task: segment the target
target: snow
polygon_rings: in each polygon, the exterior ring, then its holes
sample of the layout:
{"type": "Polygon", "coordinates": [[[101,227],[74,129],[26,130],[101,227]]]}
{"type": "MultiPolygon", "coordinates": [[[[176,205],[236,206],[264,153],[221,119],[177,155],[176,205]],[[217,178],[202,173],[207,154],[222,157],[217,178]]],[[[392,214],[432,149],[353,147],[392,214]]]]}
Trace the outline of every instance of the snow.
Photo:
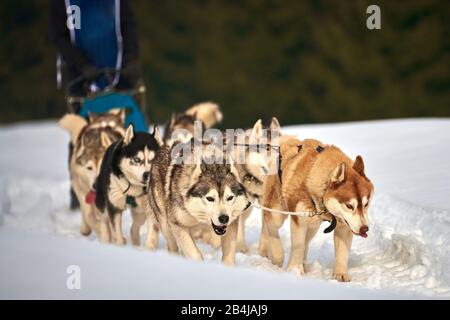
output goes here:
{"type": "MultiPolygon", "coordinates": [[[[257,254],[257,249],[261,222],[259,212],[255,209],[247,223],[246,234],[250,249],[248,254],[238,253],[236,267],[231,268],[220,265],[220,251],[201,244],[206,261],[198,263],[167,254],[162,237],[157,253],[141,249],[99,244],[93,235],[86,238],[79,235],[79,213],[68,211],[68,190],[67,153],[68,135],[52,122],[24,123],[0,128],[0,298],[162,298],[185,299],[341,299],[450,298],[450,278],[448,271],[450,260],[450,204],[447,199],[450,194],[450,119],[405,119],[335,124],[293,126],[284,128],[283,133],[298,135],[299,138],[314,138],[337,145],[352,157],[361,154],[365,160],[367,173],[375,185],[376,192],[370,211],[370,230],[368,239],[355,238],[351,250],[349,268],[352,283],[338,283],[331,278],[334,253],[332,236],[319,232],[311,244],[308,262],[308,274],[300,278],[293,274],[275,266],[257,254]],[[66,286],[68,265],[80,265],[82,276],[82,290],[68,290],[66,286]]],[[[288,222],[280,229],[287,259],[290,245],[288,222]]],[[[127,233],[130,219],[128,214],[125,223],[127,233]]]]}

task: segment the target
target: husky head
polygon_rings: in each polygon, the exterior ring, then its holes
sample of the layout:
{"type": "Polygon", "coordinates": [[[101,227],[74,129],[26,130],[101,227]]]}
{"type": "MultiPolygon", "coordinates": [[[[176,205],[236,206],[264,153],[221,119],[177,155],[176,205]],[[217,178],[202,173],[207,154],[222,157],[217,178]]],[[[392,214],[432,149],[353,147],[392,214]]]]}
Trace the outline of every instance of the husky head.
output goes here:
{"type": "Polygon", "coordinates": [[[176,141],[187,142],[194,136],[195,129],[203,131],[212,127],[217,123],[222,121],[223,116],[217,104],[210,102],[204,102],[191,107],[183,113],[173,113],[170,120],[166,125],[164,132],[164,141],[169,144],[171,144],[176,141]]]}
{"type": "Polygon", "coordinates": [[[279,145],[280,125],[277,119],[273,116],[270,126],[264,130],[260,119],[257,121],[251,130],[249,138],[249,144],[250,146],[247,151],[245,162],[250,173],[262,181],[266,175],[275,174],[277,171],[277,156],[279,152],[279,145]]]}
{"type": "MultiPolygon", "coordinates": [[[[166,126],[164,134],[164,139],[166,142],[171,141],[176,141],[187,142],[193,137],[194,133],[195,123],[196,119],[195,115],[189,115],[181,113],[177,114],[178,113],[173,113],[170,122],[166,126]]],[[[204,125],[202,122],[202,130],[204,129],[204,125]]]]}
{"type": "Polygon", "coordinates": [[[344,220],[353,233],[361,236],[367,238],[368,224],[368,210],[373,192],[373,185],[364,172],[364,163],[361,156],[357,156],[351,168],[343,162],[336,167],[332,172],[329,178],[328,187],[324,195],[324,203],[327,209],[334,215],[344,220]]]}
{"type": "Polygon", "coordinates": [[[118,109],[112,109],[108,112],[104,113],[96,114],[89,112],[88,115],[88,121],[91,126],[107,127],[118,128],[124,128],[125,124],[126,110],[122,108],[118,109]]]}
{"type": "Polygon", "coordinates": [[[196,165],[192,178],[193,183],[189,187],[186,197],[186,208],[190,214],[194,216],[199,222],[210,225],[216,234],[221,236],[226,233],[228,225],[237,219],[240,215],[250,204],[248,200],[244,186],[237,180],[236,176],[233,172],[233,166],[229,164],[207,164],[203,162],[200,164],[196,165]]]}
{"type": "Polygon", "coordinates": [[[72,159],[73,168],[75,176],[84,181],[84,183],[88,188],[92,188],[99,173],[104,154],[106,150],[113,142],[121,137],[117,132],[110,130],[90,129],[85,131],[85,133],[79,137],[78,143],[75,145],[74,152],[72,159]]]}
{"type": "Polygon", "coordinates": [[[134,132],[133,124],[130,124],[125,133],[124,137],[120,146],[120,150],[117,157],[117,161],[119,173],[124,175],[125,177],[130,183],[135,185],[146,186],[150,173],[151,163],[154,158],[156,153],[162,145],[158,127],[155,126],[152,134],[141,132],[134,132]]]}
{"type": "Polygon", "coordinates": [[[59,125],[70,132],[71,136],[71,141],[74,148],[71,160],[71,168],[74,172],[73,176],[78,178],[87,188],[91,188],[99,171],[103,156],[107,148],[115,141],[122,137],[123,125],[122,114],[118,111],[112,111],[112,112],[94,116],[90,114],[90,124],[81,116],[73,114],[67,114],[59,121],[59,125]],[[111,126],[112,121],[115,121],[114,126],[111,126]],[[101,125],[104,121],[107,125],[101,125]]]}

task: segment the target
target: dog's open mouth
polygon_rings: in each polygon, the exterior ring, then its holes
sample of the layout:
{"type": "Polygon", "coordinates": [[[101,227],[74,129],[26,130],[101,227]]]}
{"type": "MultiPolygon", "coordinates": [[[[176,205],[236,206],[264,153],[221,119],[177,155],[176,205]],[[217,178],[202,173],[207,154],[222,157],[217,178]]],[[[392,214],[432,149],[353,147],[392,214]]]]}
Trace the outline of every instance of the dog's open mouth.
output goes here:
{"type": "Polygon", "coordinates": [[[368,234],[366,233],[356,233],[352,231],[351,231],[354,235],[359,236],[365,238],[369,237],[368,236],[368,234]]]}
{"type": "Polygon", "coordinates": [[[364,238],[367,238],[368,236],[369,235],[365,232],[363,233],[359,233],[358,235],[364,238]]]}
{"type": "Polygon", "coordinates": [[[355,235],[360,236],[364,238],[367,238],[368,236],[367,232],[359,233],[355,233],[351,228],[348,222],[344,219],[343,219],[349,228],[351,232],[355,235]]]}
{"type": "Polygon", "coordinates": [[[214,231],[217,235],[221,236],[225,234],[227,230],[227,226],[226,225],[222,226],[219,226],[215,225],[212,221],[212,227],[214,231]]]}

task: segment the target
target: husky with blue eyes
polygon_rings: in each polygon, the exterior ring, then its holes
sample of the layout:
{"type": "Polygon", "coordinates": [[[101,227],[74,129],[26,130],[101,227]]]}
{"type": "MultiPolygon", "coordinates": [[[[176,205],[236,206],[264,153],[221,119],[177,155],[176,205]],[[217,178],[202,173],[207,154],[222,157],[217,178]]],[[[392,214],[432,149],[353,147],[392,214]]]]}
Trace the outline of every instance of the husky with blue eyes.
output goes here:
{"type": "MultiPolygon", "coordinates": [[[[106,151],[96,183],[96,195],[95,204],[101,213],[100,236],[102,242],[111,242],[111,228],[116,244],[122,245],[126,243],[122,230],[122,214],[128,205],[132,214],[131,239],[134,246],[140,246],[139,230],[146,220],[144,208],[147,208],[146,201],[147,188],[153,159],[162,145],[162,141],[156,125],[152,134],[141,132],[135,132],[131,124],[127,129],[123,138],[112,144],[106,151]]],[[[149,249],[154,249],[157,245],[157,239],[148,239],[146,245],[149,249]]],[[[156,228],[157,224],[149,220],[149,227],[156,228]]]]}

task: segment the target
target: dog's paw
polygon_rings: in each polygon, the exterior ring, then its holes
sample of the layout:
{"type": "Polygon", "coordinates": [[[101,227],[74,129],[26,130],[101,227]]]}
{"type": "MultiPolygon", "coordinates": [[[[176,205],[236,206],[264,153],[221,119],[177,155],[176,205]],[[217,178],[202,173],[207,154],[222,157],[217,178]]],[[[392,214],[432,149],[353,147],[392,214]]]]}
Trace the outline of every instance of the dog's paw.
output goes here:
{"type": "Polygon", "coordinates": [[[121,238],[116,239],[116,244],[122,246],[123,246],[127,244],[127,241],[125,237],[121,237],[121,238]]]}
{"type": "Polygon", "coordinates": [[[159,244],[156,244],[152,241],[148,242],[146,242],[145,245],[145,247],[147,250],[154,251],[157,249],[158,245],[159,244]]]}
{"type": "Polygon", "coordinates": [[[267,250],[265,246],[261,246],[261,244],[258,249],[258,252],[260,256],[268,258],[268,255],[267,250]]]}
{"type": "Polygon", "coordinates": [[[288,266],[287,270],[290,272],[293,272],[297,277],[301,277],[305,275],[306,274],[306,270],[303,265],[296,265],[294,266],[288,266]]]}
{"type": "Polygon", "coordinates": [[[110,238],[108,237],[100,237],[99,239],[100,243],[105,244],[107,244],[111,242],[110,238]]]}
{"type": "Polygon", "coordinates": [[[234,257],[229,257],[227,258],[223,258],[222,261],[223,264],[229,266],[233,266],[235,265],[235,261],[234,257]]]}
{"type": "Polygon", "coordinates": [[[333,273],[333,279],[337,280],[339,282],[350,282],[351,280],[350,275],[349,277],[348,273],[333,273]]]}
{"type": "Polygon", "coordinates": [[[236,248],[236,250],[237,252],[246,253],[248,252],[248,248],[246,244],[242,242],[241,243],[237,243],[236,248]]]}
{"type": "Polygon", "coordinates": [[[84,236],[89,236],[91,234],[92,230],[86,225],[83,226],[83,224],[80,228],[80,233],[84,236]]]}

